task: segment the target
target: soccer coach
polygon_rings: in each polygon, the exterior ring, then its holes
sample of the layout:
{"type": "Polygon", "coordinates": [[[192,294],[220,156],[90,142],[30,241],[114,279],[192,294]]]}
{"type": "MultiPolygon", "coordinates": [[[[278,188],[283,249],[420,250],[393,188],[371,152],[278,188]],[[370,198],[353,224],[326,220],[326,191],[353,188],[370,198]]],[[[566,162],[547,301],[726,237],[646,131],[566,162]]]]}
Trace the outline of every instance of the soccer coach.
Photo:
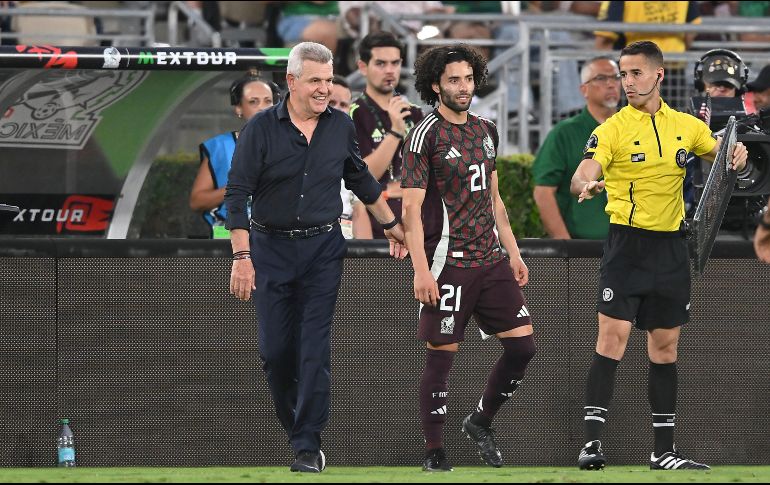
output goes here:
{"type": "Polygon", "coordinates": [[[320,435],[328,421],[330,398],[330,330],[342,274],[346,245],[339,224],[342,207],[339,191],[341,178],[384,227],[392,255],[400,259],[406,256],[402,227],[381,195],[381,187],[360,157],[353,123],[346,114],[328,107],[333,75],[332,52],[320,44],[305,42],[297,45],[290,51],[286,77],[290,93],[280,104],[260,113],[247,123],[239,138],[233,158],[225,197],[228,213],[226,225],[231,232],[233,255],[230,291],[241,300],[248,301],[252,293],[259,325],[259,349],[278,417],[297,456],[290,471],[318,472],[324,469],[325,459],[320,449],[320,435]],[[247,212],[247,200],[251,196],[251,221],[247,212]]]}

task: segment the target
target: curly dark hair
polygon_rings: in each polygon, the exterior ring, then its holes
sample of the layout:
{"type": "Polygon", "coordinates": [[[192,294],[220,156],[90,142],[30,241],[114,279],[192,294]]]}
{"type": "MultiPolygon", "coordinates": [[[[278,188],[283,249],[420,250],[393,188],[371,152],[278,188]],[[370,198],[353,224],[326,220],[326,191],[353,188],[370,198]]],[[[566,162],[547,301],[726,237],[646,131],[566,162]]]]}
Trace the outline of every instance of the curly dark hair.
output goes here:
{"type": "Polygon", "coordinates": [[[455,44],[451,45],[436,47],[422,53],[415,62],[415,88],[425,102],[430,105],[435,105],[439,98],[438,94],[433,91],[432,85],[439,82],[447,64],[455,62],[466,61],[472,66],[475,86],[476,91],[486,84],[488,72],[486,60],[474,49],[470,46],[465,44],[455,44]]]}

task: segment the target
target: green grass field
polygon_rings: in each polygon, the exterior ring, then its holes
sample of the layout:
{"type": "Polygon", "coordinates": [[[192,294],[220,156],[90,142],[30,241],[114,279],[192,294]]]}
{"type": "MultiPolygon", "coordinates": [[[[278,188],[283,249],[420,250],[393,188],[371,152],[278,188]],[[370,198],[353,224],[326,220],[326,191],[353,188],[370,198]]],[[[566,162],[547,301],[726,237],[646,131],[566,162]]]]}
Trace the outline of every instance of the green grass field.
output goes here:
{"type": "Polygon", "coordinates": [[[216,482],[269,483],[314,482],[322,483],[339,482],[347,483],[358,482],[381,483],[404,482],[442,483],[449,482],[470,482],[475,483],[498,482],[571,483],[628,483],[651,482],[745,483],[770,482],[770,466],[724,466],[705,472],[671,471],[651,471],[640,466],[615,466],[604,471],[582,472],[573,468],[559,467],[507,467],[499,469],[476,467],[461,467],[450,473],[430,474],[422,472],[416,467],[330,467],[321,474],[305,474],[289,473],[288,467],[216,468],[81,468],[68,469],[48,468],[22,469],[0,469],[0,482],[13,483],[53,483],[57,482],[80,483],[129,483],[144,482],[165,483],[216,482]]]}

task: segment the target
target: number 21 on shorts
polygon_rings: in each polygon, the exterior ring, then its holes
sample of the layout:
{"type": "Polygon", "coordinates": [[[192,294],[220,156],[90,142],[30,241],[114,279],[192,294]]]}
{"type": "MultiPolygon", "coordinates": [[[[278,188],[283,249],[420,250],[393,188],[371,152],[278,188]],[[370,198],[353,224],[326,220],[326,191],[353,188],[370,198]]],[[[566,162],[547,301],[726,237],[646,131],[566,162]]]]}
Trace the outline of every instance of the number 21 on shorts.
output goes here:
{"type": "Polygon", "coordinates": [[[458,312],[460,310],[462,289],[461,285],[456,287],[452,285],[446,284],[441,286],[442,294],[440,302],[440,311],[458,312]],[[454,297],[454,305],[452,305],[452,300],[454,297]]]}

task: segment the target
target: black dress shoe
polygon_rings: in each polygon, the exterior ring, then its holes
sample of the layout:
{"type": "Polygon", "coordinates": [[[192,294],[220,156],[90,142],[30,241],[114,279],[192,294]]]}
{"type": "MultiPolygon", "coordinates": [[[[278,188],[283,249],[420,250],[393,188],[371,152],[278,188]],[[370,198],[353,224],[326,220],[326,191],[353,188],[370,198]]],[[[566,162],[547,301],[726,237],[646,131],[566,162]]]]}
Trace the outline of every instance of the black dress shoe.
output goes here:
{"type": "Polygon", "coordinates": [[[321,469],[319,468],[321,461],[319,452],[301,451],[297,456],[295,460],[290,467],[291,472],[295,472],[320,473],[321,469]]]}

